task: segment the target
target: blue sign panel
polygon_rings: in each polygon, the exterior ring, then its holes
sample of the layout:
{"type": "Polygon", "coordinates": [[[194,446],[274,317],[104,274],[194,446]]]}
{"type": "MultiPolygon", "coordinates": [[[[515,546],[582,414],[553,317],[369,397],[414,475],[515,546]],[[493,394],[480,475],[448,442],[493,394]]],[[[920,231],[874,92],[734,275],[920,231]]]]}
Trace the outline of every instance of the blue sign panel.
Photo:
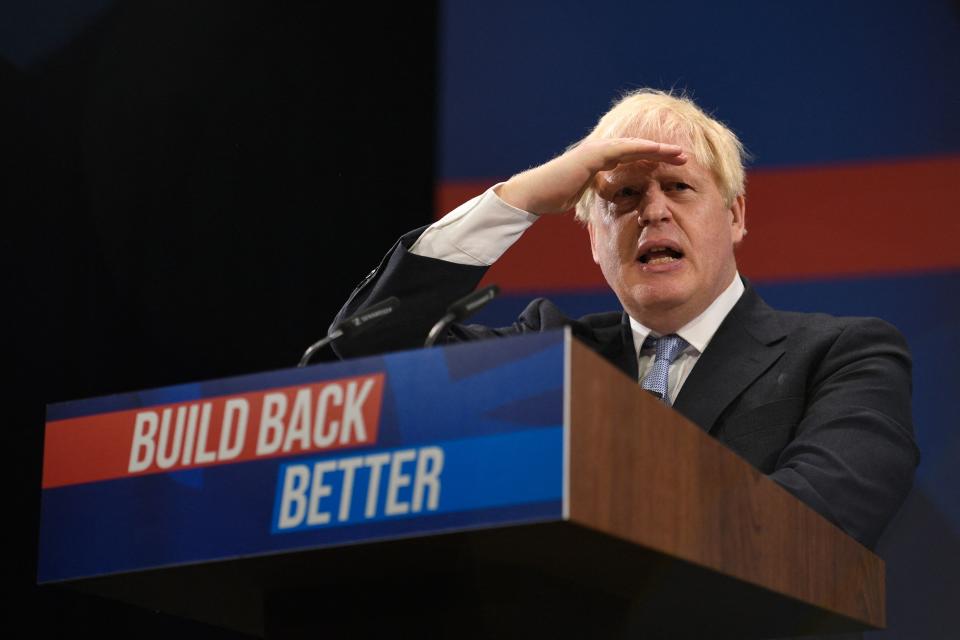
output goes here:
{"type": "Polygon", "coordinates": [[[563,332],[551,333],[409,352],[54,405],[48,408],[41,517],[39,581],[50,582],[172,565],[513,523],[561,519],[564,451],[563,332]]]}

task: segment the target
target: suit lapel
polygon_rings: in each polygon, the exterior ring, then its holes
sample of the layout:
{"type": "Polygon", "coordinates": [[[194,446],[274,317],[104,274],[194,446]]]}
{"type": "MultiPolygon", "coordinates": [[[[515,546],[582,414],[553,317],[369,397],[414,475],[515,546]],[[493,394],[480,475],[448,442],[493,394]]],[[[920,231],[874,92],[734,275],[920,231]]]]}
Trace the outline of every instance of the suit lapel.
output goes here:
{"type": "Polygon", "coordinates": [[[722,412],[730,404],[783,354],[782,340],[785,334],[774,313],[748,284],[745,292],[718,329],[686,380],[673,407],[706,431],[711,431],[722,412]]]}

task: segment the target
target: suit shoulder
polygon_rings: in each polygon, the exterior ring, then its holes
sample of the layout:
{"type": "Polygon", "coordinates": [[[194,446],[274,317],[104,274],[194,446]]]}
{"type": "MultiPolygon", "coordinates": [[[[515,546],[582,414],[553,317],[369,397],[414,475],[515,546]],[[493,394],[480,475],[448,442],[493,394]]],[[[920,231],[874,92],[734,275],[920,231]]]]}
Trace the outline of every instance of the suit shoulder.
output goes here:
{"type": "Polygon", "coordinates": [[[881,361],[908,375],[912,367],[910,350],[905,338],[895,326],[883,319],[872,317],[837,316],[820,313],[777,312],[786,338],[784,345],[789,353],[819,364],[810,369],[813,381],[817,378],[816,371],[824,375],[850,365],[881,361]]]}
{"type": "Polygon", "coordinates": [[[904,338],[899,329],[889,322],[881,318],[865,316],[836,316],[824,313],[819,313],[784,311],[775,310],[774,312],[783,328],[790,334],[797,333],[830,335],[837,337],[844,333],[853,335],[862,334],[866,336],[883,337],[894,342],[905,342],[904,338]]]}

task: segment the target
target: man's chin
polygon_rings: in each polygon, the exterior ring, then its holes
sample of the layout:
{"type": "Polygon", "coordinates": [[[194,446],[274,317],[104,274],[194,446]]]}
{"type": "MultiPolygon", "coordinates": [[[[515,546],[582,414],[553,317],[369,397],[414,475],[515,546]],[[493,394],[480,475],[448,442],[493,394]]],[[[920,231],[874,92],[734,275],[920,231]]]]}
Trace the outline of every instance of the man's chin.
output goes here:
{"type": "Polygon", "coordinates": [[[640,282],[633,283],[621,298],[625,308],[635,319],[646,324],[643,318],[654,318],[659,316],[672,315],[676,310],[685,306],[691,300],[691,290],[678,280],[659,278],[652,282],[645,278],[640,282]]]}

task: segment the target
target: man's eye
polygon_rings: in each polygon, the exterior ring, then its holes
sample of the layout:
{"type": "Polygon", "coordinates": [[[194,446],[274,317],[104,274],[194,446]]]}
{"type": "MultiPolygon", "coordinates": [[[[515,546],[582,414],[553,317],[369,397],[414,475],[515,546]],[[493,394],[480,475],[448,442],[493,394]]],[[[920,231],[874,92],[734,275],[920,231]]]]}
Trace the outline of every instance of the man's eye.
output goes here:
{"type": "Polygon", "coordinates": [[[682,182],[669,183],[668,188],[675,191],[684,191],[692,189],[692,188],[689,184],[682,182]]]}

